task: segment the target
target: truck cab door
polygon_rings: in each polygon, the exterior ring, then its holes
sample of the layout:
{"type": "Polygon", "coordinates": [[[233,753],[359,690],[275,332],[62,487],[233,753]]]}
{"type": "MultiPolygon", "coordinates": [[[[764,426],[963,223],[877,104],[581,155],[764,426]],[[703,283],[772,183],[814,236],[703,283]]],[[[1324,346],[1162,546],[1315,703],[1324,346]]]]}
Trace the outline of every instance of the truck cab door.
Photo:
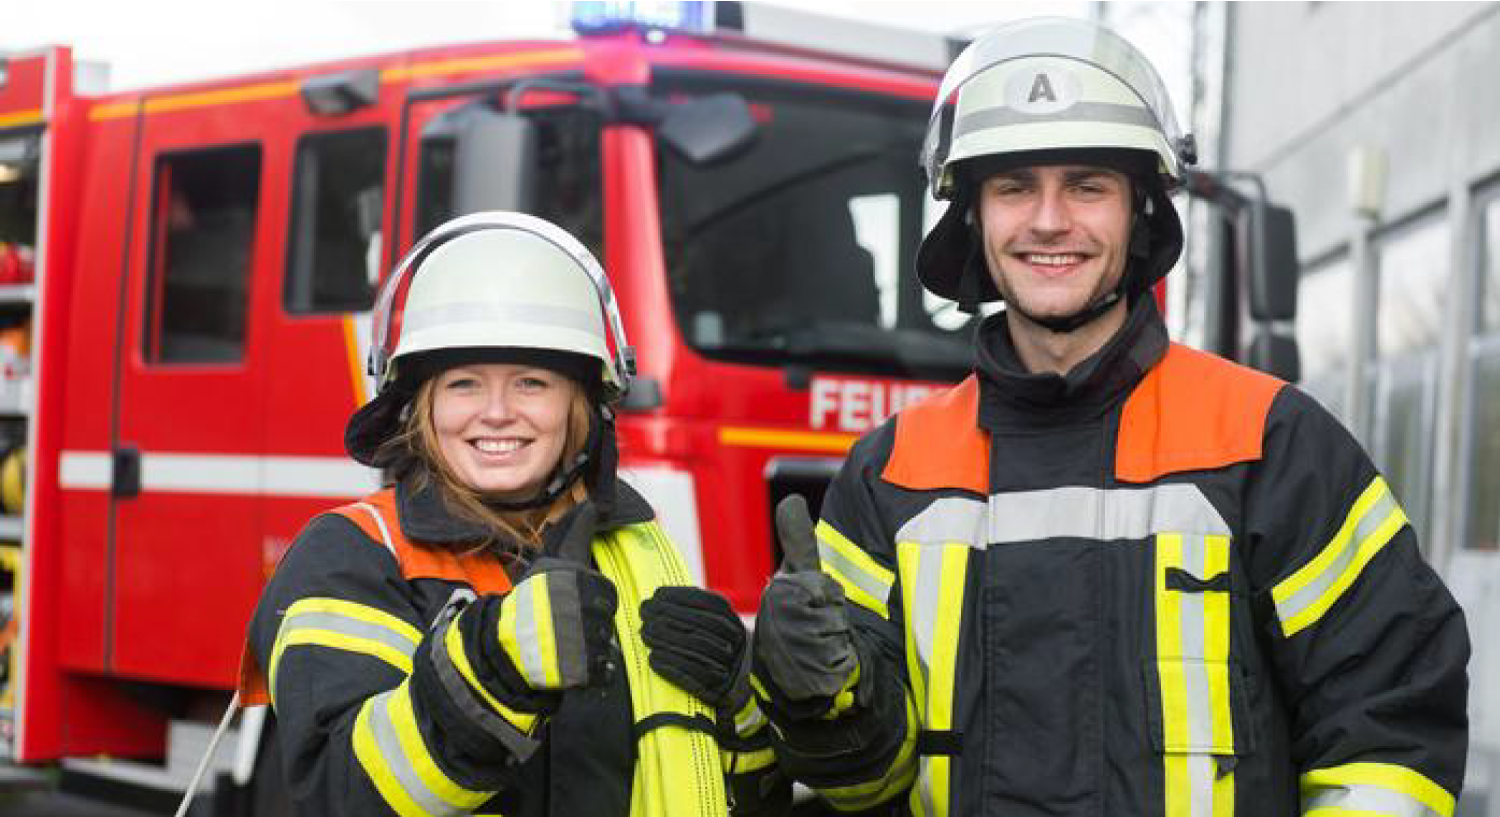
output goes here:
{"type": "MultiPolygon", "coordinates": [[[[279,244],[271,204],[284,197],[267,169],[281,162],[275,127],[286,106],[299,106],[297,97],[215,105],[212,95],[198,95],[173,106],[144,103],[134,172],[128,262],[121,294],[110,474],[111,539],[105,553],[103,670],[132,678],[214,686],[232,678],[241,644],[228,634],[241,632],[258,587],[262,495],[268,476],[263,434],[266,380],[273,364],[265,355],[265,316],[271,304],[279,244]]],[[[295,366],[282,366],[281,375],[297,377],[295,366]]]]}

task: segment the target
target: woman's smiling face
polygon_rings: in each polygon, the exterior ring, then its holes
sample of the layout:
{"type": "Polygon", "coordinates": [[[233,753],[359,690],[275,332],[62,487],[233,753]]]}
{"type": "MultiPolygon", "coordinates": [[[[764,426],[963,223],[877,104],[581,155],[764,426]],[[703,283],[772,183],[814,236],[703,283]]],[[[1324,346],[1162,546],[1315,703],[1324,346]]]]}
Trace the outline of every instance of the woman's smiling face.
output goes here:
{"type": "Polygon", "coordinates": [[[570,406],[578,387],[570,378],[549,369],[520,364],[486,363],[453,367],[438,375],[433,392],[432,419],[444,463],[462,483],[482,495],[506,501],[522,501],[536,496],[556,469],[566,445],[570,406]]]}

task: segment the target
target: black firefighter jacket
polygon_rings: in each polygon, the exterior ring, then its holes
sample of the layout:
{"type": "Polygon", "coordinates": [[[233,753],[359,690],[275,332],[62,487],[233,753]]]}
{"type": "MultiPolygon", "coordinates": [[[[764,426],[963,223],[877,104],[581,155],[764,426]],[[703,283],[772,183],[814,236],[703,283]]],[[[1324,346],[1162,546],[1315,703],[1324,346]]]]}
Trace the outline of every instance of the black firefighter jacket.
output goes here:
{"type": "Polygon", "coordinates": [[[873,701],[830,723],[782,729],[777,749],[784,769],[845,810],[875,807],[924,815],[1224,817],[1228,815],[1451,815],[1465,763],[1468,638],[1462,613],[1422,555],[1395,495],[1351,436],[1315,402],[1290,385],[1170,342],[1153,302],[1143,298],[1111,343],[1064,377],[1024,372],[998,314],[980,328],[977,376],[894,419],[859,441],[828,492],[817,531],[823,565],[845,588],[873,701]]]}
{"type": "MultiPolygon", "coordinates": [[[[262,595],[248,633],[252,660],[267,671],[289,786],[299,814],[326,817],[497,815],[593,815],[621,817],[630,814],[636,739],[627,674],[616,671],[607,687],[567,691],[551,716],[534,717],[505,708],[503,701],[454,689],[439,667],[466,653],[463,663],[475,682],[490,688],[496,677],[475,640],[496,637],[492,622],[469,622],[475,616],[452,617],[457,604],[483,585],[508,587],[511,582],[488,574],[501,565],[494,555],[471,553],[454,561],[452,545],[483,540],[483,532],[448,513],[432,488],[416,490],[406,481],[365,501],[392,503],[405,538],[419,553],[397,557],[349,516],[331,512],[315,518],[299,535],[262,595]],[[496,740],[495,714],[531,723],[525,738],[496,740]]],[[[774,770],[766,750],[724,753],[738,815],[758,813],[760,791],[774,770]]],[[[630,525],[655,525],[651,507],[625,483],[613,483],[615,493],[597,524],[601,532],[630,525]]]]}

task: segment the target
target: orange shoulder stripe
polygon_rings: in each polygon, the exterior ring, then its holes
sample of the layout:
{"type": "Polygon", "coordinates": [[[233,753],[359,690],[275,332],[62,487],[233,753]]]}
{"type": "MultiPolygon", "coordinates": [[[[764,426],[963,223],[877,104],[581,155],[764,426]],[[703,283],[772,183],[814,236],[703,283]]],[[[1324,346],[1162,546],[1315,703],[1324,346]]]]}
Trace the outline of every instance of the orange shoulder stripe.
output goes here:
{"type": "MultiPolygon", "coordinates": [[[[393,490],[388,488],[365,497],[362,503],[373,507],[378,511],[388,533],[405,579],[432,578],[467,583],[479,594],[508,592],[512,586],[499,560],[487,553],[456,552],[443,547],[428,547],[410,542],[402,533],[393,490]]],[[[340,514],[351,520],[376,543],[385,542],[380,527],[369,513],[357,503],[334,509],[340,514]]]]}
{"type": "Polygon", "coordinates": [[[1209,470],[1261,458],[1263,432],[1271,403],[1285,382],[1224,360],[1216,356],[1174,343],[1160,363],[1152,369],[1129,396],[1122,413],[1116,451],[1115,477],[1122,482],[1147,483],[1167,474],[1197,470],[1209,470]]]}
{"type": "MultiPolygon", "coordinates": [[[[379,524],[363,505],[375,508],[384,524],[404,578],[410,580],[420,578],[434,578],[467,583],[479,594],[504,593],[511,589],[511,583],[498,559],[483,553],[457,553],[444,548],[430,548],[411,543],[402,532],[395,503],[394,490],[387,488],[366,497],[361,501],[336,508],[332,511],[350,520],[375,544],[383,547],[387,539],[379,524]]],[[[247,641],[242,650],[238,680],[239,706],[246,707],[270,703],[265,674],[250,649],[247,641]]]]}
{"type": "Polygon", "coordinates": [[[976,377],[971,375],[955,387],[938,393],[902,411],[897,419],[894,448],[881,477],[889,483],[912,490],[959,488],[983,495],[989,492],[989,435],[977,424],[979,391],[976,377]]]}

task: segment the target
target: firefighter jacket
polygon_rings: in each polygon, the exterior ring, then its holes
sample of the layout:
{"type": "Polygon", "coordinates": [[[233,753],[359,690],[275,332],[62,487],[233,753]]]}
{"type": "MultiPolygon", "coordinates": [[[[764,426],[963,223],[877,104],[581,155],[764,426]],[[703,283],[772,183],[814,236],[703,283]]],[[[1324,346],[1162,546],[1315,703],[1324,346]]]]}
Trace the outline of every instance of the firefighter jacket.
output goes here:
{"type": "MultiPolygon", "coordinates": [[[[646,751],[648,741],[714,732],[713,724],[694,725],[654,704],[649,723],[641,723],[642,695],[681,691],[660,679],[640,681],[647,670],[639,648],[632,659],[627,638],[640,648],[637,611],[626,609],[627,591],[606,565],[599,566],[620,591],[614,672],[608,685],[564,692],[554,712],[538,714],[511,708],[498,691],[504,683],[477,640],[499,636],[493,621],[472,621],[475,594],[503,593],[522,578],[524,566],[511,566],[512,577],[494,554],[463,545],[484,540],[482,531],[449,513],[434,490],[402,482],[361,502],[314,518],[290,548],[262,596],[249,629],[248,677],[261,673],[275,713],[290,791],[302,814],[416,817],[458,815],[635,815],[645,793],[637,764],[660,754],[646,751]]],[[[696,779],[712,781],[703,804],[677,813],[698,815],[723,814],[726,782],[737,814],[751,814],[776,799],[777,772],[757,711],[741,713],[738,731],[729,726],[709,752],[685,753],[696,779]]],[[[599,558],[601,537],[637,536],[651,548],[672,548],[643,499],[624,483],[614,483],[615,500],[602,506],[593,552],[599,558]]],[[[678,799],[693,801],[692,775],[668,768],[687,784],[678,799]]],[[[549,529],[549,552],[566,528],[566,519],[549,529]]]]}
{"type": "Polygon", "coordinates": [[[896,417],[858,442],[828,492],[817,529],[822,565],[845,589],[864,678],[875,679],[871,702],[803,728],[772,713],[783,769],[846,811],[886,804],[918,815],[1192,815],[1450,815],[1461,786],[1466,752],[1467,634],[1461,610],[1426,563],[1395,494],[1347,432],[1312,399],[1285,383],[1169,341],[1153,302],[1143,298],[1108,345],[1065,376],[1026,373],[1010,344],[1002,312],[981,326],[975,376],[896,417]]]}

